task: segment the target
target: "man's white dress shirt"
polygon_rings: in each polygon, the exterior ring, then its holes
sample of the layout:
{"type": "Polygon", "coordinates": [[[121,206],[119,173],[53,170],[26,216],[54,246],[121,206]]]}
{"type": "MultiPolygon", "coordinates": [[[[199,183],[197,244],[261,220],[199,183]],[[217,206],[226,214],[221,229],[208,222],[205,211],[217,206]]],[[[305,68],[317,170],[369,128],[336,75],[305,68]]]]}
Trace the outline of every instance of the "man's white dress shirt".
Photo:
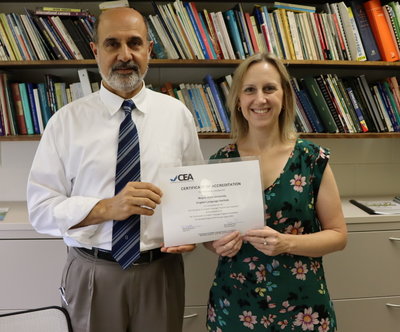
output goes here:
{"type": "MultiPolygon", "coordinates": [[[[90,248],[96,247],[111,251],[112,221],[75,229],[69,229],[83,220],[97,203],[101,199],[113,197],[115,189],[115,174],[119,127],[125,113],[119,110],[124,99],[112,93],[102,86],[100,90],[63,107],[53,115],[47,125],[37,149],[28,180],[27,194],[29,215],[33,227],[40,233],[63,237],[66,245],[90,248]]],[[[133,120],[137,127],[139,136],[141,159],[141,181],[158,185],[158,169],[164,165],[179,164],[203,159],[192,115],[185,105],[175,98],[151,90],[143,86],[142,90],[132,98],[137,108],[132,113],[133,120]]],[[[141,216],[141,251],[160,247],[162,243],[162,229],[161,206],[158,205],[153,216],[141,216]]]]}

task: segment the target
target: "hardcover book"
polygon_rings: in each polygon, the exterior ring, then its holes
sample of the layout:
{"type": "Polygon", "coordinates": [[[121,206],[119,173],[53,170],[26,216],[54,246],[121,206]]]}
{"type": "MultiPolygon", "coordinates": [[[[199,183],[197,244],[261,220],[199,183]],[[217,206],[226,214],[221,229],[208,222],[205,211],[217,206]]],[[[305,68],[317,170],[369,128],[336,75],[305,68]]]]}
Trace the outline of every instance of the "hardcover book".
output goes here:
{"type": "Polygon", "coordinates": [[[361,1],[357,0],[349,1],[352,9],[355,20],[360,34],[366,55],[368,61],[381,61],[381,56],[378,47],[373,34],[364,8],[361,1]]]}
{"type": "Polygon", "coordinates": [[[382,5],[380,0],[370,0],[363,3],[364,8],[371,26],[372,31],[379,49],[381,56],[384,61],[395,61],[399,60],[399,55],[396,47],[395,42],[392,37],[389,27],[383,12],[382,5]]]}

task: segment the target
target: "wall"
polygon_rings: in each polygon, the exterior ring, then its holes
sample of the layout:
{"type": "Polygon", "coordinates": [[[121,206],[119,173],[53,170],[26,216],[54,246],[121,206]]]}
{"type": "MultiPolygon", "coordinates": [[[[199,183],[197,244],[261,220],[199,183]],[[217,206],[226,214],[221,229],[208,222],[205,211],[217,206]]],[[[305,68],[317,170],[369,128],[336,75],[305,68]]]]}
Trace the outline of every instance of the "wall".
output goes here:
{"type": "MultiPolygon", "coordinates": [[[[342,196],[379,195],[385,195],[400,194],[400,138],[385,139],[313,139],[314,142],[331,149],[331,164],[342,196]]],[[[38,142],[0,142],[0,201],[20,201],[26,199],[25,188],[30,166],[31,165],[38,142]]],[[[202,139],[201,144],[205,159],[230,140],[225,139],[202,139]]]]}

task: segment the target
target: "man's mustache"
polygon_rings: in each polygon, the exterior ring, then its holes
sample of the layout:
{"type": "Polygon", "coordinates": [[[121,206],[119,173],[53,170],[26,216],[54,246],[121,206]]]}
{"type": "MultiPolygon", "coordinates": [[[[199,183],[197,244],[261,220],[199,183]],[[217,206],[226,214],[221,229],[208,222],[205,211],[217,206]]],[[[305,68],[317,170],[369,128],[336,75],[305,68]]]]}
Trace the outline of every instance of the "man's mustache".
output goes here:
{"type": "Polygon", "coordinates": [[[126,62],[128,63],[119,63],[115,64],[112,68],[112,71],[120,70],[131,69],[138,73],[139,69],[139,68],[135,63],[131,62],[126,62]]]}

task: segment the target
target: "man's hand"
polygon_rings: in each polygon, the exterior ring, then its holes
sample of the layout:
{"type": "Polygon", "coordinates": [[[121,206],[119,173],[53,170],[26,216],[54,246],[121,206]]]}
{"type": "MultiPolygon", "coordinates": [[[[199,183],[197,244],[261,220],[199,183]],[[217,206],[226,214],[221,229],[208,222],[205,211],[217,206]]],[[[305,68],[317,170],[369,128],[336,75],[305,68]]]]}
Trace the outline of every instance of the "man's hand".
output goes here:
{"type": "Polygon", "coordinates": [[[162,246],[161,251],[165,253],[181,253],[193,251],[196,247],[196,244],[188,244],[186,245],[174,246],[170,247],[166,247],[162,246]]]}

